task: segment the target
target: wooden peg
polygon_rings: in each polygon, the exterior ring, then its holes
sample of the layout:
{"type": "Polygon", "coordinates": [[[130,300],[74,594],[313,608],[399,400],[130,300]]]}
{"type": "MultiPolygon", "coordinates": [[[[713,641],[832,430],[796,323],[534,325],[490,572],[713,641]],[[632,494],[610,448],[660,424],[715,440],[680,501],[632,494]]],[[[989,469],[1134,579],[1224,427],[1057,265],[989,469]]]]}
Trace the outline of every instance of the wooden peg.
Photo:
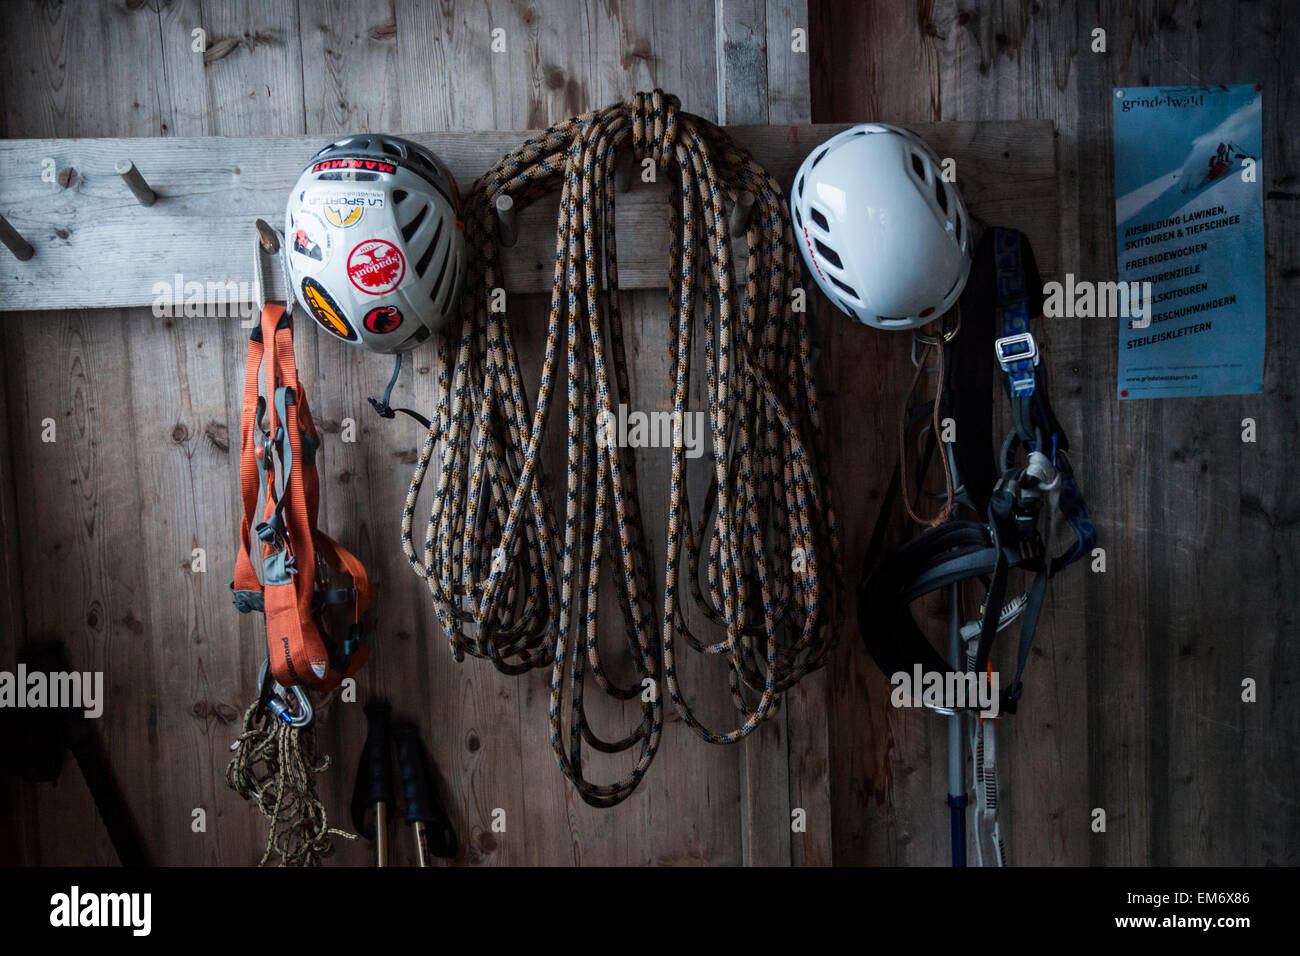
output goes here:
{"type": "Polygon", "coordinates": [[[517,241],[517,220],[512,196],[501,194],[495,199],[495,210],[497,218],[497,232],[500,245],[507,248],[513,247],[517,241]]]}
{"type": "Polygon", "coordinates": [[[747,190],[743,190],[738,194],[737,199],[731,210],[729,218],[729,232],[734,239],[745,235],[751,219],[755,202],[755,197],[753,193],[747,190]]]}
{"type": "Polygon", "coordinates": [[[156,200],[156,195],[136,168],[130,159],[122,159],[115,162],[115,170],[123,179],[138,201],[145,206],[152,206],[156,200]]]}
{"type": "Polygon", "coordinates": [[[28,243],[23,238],[4,217],[0,215],[0,241],[21,261],[26,261],[32,258],[34,254],[34,248],[28,243]]]}

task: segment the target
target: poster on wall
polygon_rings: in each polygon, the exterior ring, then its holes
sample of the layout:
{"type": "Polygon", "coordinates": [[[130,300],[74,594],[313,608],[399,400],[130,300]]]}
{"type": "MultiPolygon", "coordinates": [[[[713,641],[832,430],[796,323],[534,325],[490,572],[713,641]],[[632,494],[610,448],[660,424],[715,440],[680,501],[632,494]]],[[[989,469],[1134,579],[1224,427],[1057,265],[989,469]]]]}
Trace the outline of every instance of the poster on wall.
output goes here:
{"type": "Polygon", "coordinates": [[[1221,86],[1116,88],[1114,92],[1114,150],[1118,276],[1121,290],[1128,289],[1131,306],[1120,327],[1117,394],[1122,399],[1261,393],[1265,350],[1265,259],[1261,170],[1261,88],[1254,84],[1221,86]]]}

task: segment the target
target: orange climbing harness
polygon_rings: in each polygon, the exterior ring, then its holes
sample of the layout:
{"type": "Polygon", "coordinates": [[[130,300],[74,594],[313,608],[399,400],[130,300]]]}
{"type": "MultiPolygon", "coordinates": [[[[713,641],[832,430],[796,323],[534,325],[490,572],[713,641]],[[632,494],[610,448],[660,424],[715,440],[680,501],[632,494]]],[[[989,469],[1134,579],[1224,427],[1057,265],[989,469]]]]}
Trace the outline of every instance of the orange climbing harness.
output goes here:
{"type": "Polygon", "coordinates": [[[242,417],[240,476],[243,511],[234,579],[231,588],[239,611],[264,610],[270,678],[283,687],[303,687],[325,694],[362,667],[370,652],[363,640],[363,618],[375,603],[376,591],[361,561],[318,528],[319,479],[314,457],[321,444],[295,364],[292,317],[282,306],[267,304],[262,311],[260,324],[250,336],[242,417]],[[330,638],[326,608],[351,606],[351,623],[343,641],[330,638]],[[330,570],[351,580],[349,586],[330,589],[330,570]],[[260,543],[261,575],[255,569],[252,557],[253,534],[260,543]],[[259,497],[264,501],[260,522],[254,523],[259,497]],[[259,372],[264,369],[265,396],[259,385],[259,372]],[[260,428],[265,414],[269,427],[260,428]]]}

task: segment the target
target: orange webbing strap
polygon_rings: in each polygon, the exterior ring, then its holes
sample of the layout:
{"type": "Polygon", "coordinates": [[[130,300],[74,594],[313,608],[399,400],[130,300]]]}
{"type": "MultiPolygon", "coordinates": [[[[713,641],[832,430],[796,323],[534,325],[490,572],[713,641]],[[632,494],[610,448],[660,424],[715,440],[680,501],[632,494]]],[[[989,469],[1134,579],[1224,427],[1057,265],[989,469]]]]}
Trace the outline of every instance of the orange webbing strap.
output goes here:
{"type": "Polygon", "coordinates": [[[361,643],[363,614],[375,603],[375,591],[360,560],[316,528],[319,500],[319,477],[314,458],[320,444],[303,385],[298,379],[293,349],[292,322],[280,306],[266,306],[250,340],[241,435],[241,493],[243,512],[233,591],[239,610],[265,610],[271,676],[282,686],[304,685],[326,692],[359,669],[368,657],[368,648],[361,643]],[[322,600],[347,592],[330,592],[317,577],[317,550],[331,568],[352,578],[353,623],[346,643],[335,659],[345,661],[341,670],[333,665],[317,619],[322,600]],[[259,576],[250,554],[250,530],[262,541],[259,576]],[[260,523],[252,525],[260,491],[266,494],[260,523]],[[265,396],[261,394],[258,378],[264,364],[265,396]],[[269,427],[263,433],[259,419],[265,411],[269,427]]]}
{"type": "MultiPolygon", "coordinates": [[[[261,327],[255,328],[250,339],[246,371],[241,427],[240,473],[242,512],[238,550],[232,588],[236,596],[236,605],[243,611],[255,609],[250,602],[255,594],[260,597],[261,583],[249,553],[253,516],[256,510],[261,478],[257,447],[259,389],[258,378],[264,351],[261,327]]],[[[266,309],[276,308],[268,305],[266,309]]]]}
{"type": "Polygon", "coordinates": [[[313,598],[315,587],[315,547],[303,480],[304,462],[297,403],[299,388],[293,351],[292,322],[279,307],[262,312],[262,331],[266,349],[265,355],[269,434],[278,454],[280,500],[268,491],[260,533],[263,537],[263,591],[271,674],[282,685],[320,686],[329,672],[328,654],[315,621],[313,598]]]}

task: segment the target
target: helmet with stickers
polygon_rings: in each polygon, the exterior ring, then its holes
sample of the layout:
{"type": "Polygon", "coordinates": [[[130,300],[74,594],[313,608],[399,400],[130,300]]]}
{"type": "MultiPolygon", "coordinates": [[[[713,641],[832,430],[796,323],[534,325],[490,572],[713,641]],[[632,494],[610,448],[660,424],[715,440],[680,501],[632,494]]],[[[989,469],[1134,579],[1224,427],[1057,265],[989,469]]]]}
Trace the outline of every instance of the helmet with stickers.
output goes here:
{"type": "Polygon", "coordinates": [[[357,134],[336,141],[317,153],[294,185],[286,208],[284,253],[286,270],[298,301],[319,325],[342,340],[384,353],[404,352],[414,347],[446,324],[456,309],[466,267],[466,249],[459,214],[460,205],[455,183],[445,167],[427,150],[411,141],[382,134],[357,134]]]}

